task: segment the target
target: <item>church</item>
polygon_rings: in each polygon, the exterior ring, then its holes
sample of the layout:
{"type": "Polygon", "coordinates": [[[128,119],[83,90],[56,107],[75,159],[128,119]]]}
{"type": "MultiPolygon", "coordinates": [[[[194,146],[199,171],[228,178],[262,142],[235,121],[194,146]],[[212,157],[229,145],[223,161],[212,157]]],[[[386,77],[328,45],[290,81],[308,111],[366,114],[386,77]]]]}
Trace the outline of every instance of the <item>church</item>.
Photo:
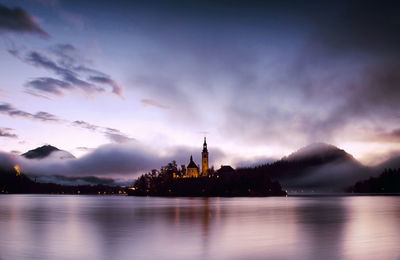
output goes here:
{"type": "Polygon", "coordinates": [[[206,138],[205,136],[204,139],[202,154],[202,158],[201,171],[200,173],[199,168],[193,160],[192,156],[190,157],[190,161],[183,176],[185,178],[197,178],[201,176],[205,176],[204,177],[208,176],[208,168],[209,170],[208,163],[208,152],[206,138]]]}

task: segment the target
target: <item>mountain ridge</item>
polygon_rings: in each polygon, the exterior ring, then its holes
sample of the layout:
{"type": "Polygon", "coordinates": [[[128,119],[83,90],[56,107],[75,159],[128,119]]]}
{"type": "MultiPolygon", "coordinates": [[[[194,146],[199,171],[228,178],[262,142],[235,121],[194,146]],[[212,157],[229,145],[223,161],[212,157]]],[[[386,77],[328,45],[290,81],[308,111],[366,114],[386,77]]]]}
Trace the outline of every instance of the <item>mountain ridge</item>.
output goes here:
{"type": "Polygon", "coordinates": [[[60,159],[72,159],[76,158],[75,156],[68,152],[64,150],[61,150],[54,146],[48,145],[43,145],[45,146],[38,147],[34,149],[28,151],[20,155],[28,159],[43,159],[51,156],[60,159]]]}

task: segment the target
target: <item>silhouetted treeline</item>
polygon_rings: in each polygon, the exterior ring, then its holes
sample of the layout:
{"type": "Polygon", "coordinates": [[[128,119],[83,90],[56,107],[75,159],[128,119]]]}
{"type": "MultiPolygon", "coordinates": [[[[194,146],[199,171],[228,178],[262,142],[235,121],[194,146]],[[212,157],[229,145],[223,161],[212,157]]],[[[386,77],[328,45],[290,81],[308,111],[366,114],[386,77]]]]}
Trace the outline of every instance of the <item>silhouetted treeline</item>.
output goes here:
{"type": "Polygon", "coordinates": [[[17,175],[14,170],[0,170],[0,193],[19,194],[122,194],[126,193],[126,188],[121,187],[117,186],[95,185],[84,185],[70,186],[62,185],[51,183],[38,183],[33,181],[27,177],[23,174],[17,175]]]}
{"type": "Polygon", "coordinates": [[[347,190],[348,192],[361,193],[400,193],[400,169],[385,169],[383,173],[379,177],[375,178],[372,177],[367,180],[362,181],[358,182],[347,190]]]}
{"type": "Polygon", "coordinates": [[[283,196],[287,194],[282,190],[279,182],[273,182],[264,174],[260,174],[251,172],[247,172],[242,170],[221,174],[212,170],[209,171],[209,176],[196,178],[173,178],[174,173],[178,176],[183,175],[182,170],[178,169],[175,160],[166,166],[162,167],[160,171],[154,170],[139,177],[135,182],[133,187],[129,191],[128,195],[145,196],[283,196]]]}

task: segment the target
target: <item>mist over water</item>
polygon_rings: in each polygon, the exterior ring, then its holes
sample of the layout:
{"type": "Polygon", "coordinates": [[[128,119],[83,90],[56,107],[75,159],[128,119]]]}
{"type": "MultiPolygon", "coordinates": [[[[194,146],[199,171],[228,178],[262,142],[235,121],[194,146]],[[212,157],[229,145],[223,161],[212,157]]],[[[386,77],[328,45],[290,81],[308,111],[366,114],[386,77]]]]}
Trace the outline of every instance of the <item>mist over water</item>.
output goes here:
{"type": "Polygon", "coordinates": [[[294,197],[246,198],[162,198],[136,197],[26,195],[1,195],[0,200],[0,259],[400,259],[400,197],[294,197]]]}

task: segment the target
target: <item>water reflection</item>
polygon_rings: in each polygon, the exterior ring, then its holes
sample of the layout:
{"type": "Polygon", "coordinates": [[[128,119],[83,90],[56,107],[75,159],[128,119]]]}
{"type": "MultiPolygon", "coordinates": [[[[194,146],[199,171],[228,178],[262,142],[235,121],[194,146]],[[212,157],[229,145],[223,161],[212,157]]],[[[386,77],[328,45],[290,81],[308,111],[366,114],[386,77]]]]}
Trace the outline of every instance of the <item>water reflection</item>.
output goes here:
{"type": "Polygon", "coordinates": [[[330,197],[248,198],[156,198],[77,196],[0,195],[0,259],[186,259],[364,259],[399,259],[400,251],[398,244],[400,240],[400,197],[330,197]]]}

